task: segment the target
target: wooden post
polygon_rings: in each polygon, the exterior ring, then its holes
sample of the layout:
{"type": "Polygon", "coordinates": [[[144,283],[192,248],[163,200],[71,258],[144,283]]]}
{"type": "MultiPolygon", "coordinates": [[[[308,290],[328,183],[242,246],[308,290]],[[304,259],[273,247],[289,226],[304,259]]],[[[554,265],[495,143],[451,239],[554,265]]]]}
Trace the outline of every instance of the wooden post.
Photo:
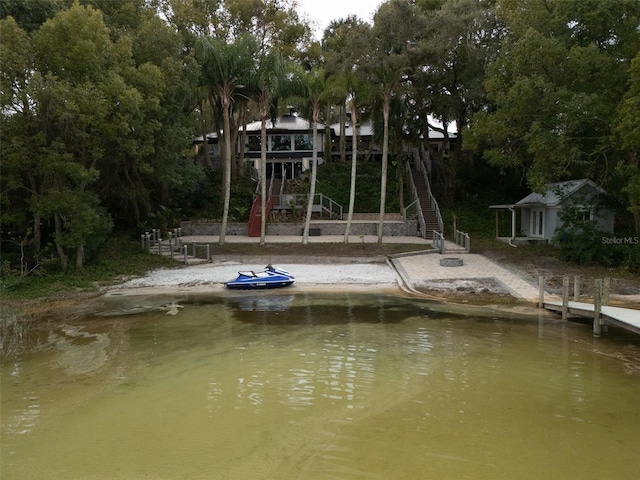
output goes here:
{"type": "Polygon", "coordinates": [[[544,278],[543,276],[539,276],[538,280],[539,288],[539,300],[538,304],[539,308],[543,308],[544,306],[544,278]]]}
{"type": "Polygon", "coordinates": [[[195,259],[196,257],[196,242],[194,242],[196,241],[192,242],[192,255],[195,259]]]}
{"type": "Polygon", "coordinates": [[[563,277],[562,300],[562,319],[566,321],[568,317],[569,287],[569,277],[565,275],[563,277]]]}
{"type": "Polygon", "coordinates": [[[610,281],[610,277],[609,277],[604,278],[602,297],[602,304],[603,306],[607,306],[609,305],[610,297],[610,287],[611,283],[610,281]]]}
{"type": "Polygon", "coordinates": [[[207,244],[206,247],[206,259],[208,262],[211,261],[210,250],[210,244],[207,244]]]}
{"type": "Polygon", "coordinates": [[[143,234],[141,234],[141,248],[144,252],[145,248],[145,242],[146,244],[145,235],[143,234]]]}
{"type": "Polygon", "coordinates": [[[601,326],[600,319],[601,315],[602,297],[602,279],[595,279],[594,307],[593,336],[600,336],[601,332],[601,326]]]}
{"type": "Polygon", "coordinates": [[[186,245],[184,245],[184,263],[187,264],[188,262],[187,258],[188,254],[187,249],[188,251],[188,246],[186,245]]]}
{"type": "Polygon", "coordinates": [[[577,274],[574,278],[574,301],[577,302],[580,300],[580,278],[577,274]]]}
{"type": "Polygon", "coordinates": [[[157,241],[158,239],[158,254],[161,255],[162,255],[162,238],[158,236],[157,241]]]}

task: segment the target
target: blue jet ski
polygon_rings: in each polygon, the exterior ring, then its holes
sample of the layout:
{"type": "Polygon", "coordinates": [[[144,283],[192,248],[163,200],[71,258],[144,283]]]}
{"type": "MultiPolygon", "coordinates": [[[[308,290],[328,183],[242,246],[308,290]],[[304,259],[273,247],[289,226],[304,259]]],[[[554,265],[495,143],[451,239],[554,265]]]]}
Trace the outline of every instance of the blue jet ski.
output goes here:
{"type": "Polygon", "coordinates": [[[273,265],[267,265],[264,270],[258,272],[252,271],[242,271],[238,272],[238,277],[234,280],[229,281],[225,283],[226,287],[232,289],[264,289],[285,287],[291,285],[294,281],[294,277],[286,271],[272,266],[273,265]]]}

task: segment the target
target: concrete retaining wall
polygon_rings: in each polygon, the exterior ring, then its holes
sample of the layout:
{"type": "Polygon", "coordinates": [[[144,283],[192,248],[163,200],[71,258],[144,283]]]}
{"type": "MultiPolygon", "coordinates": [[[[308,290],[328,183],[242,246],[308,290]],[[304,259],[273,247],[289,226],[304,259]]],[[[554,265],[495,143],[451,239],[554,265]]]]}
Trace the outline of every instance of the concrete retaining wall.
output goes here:
{"type": "MultiPolygon", "coordinates": [[[[220,234],[221,223],[181,221],[182,236],[216,236],[220,234]]],[[[418,236],[417,219],[409,219],[405,221],[385,221],[383,233],[384,236],[418,236]]],[[[313,221],[310,226],[310,230],[315,235],[344,235],[346,227],[346,221],[313,221]]],[[[304,228],[304,223],[267,223],[266,235],[286,235],[301,236],[304,228]]],[[[378,221],[352,221],[350,235],[377,235],[378,221]]],[[[244,223],[227,223],[227,236],[239,235],[244,236],[248,235],[248,225],[244,223]]]]}

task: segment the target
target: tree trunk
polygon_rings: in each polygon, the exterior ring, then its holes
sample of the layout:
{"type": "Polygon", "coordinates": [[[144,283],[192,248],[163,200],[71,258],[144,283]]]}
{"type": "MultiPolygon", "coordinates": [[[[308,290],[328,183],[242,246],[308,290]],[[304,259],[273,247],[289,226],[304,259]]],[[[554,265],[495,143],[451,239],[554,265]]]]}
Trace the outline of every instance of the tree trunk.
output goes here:
{"type": "Polygon", "coordinates": [[[82,269],[84,264],[85,256],[84,245],[80,245],[77,247],[76,254],[76,266],[78,269],[82,269]]]}
{"type": "Polygon", "coordinates": [[[223,215],[219,240],[219,244],[224,245],[228,220],[230,199],[231,181],[231,167],[232,169],[231,154],[230,121],[229,116],[230,104],[230,100],[228,97],[223,99],[223,108],[224,134],[225,145],[224,160],[224,186],[225,190],[224,201],[223,215]]]}
{"type": "Polygon", "coordinates": [[[326,114],[327,124],[325,130],[324,144],[323,148],[324,152],[324,157],[325,161],[331,161],[332,157],[331,153],[332,151],[332,147],[331,130],[328,125],[331,117],[331,106],[329,103],[326,107],[326,114]]]}
{"type": "Polygon", "coordinates": [[[345,130],[346,124],[346,112],[344,103],[340,103],[340,127],[341,131],[340,138],[340,158],[341,162],[346,163],[346,134],[345,130]]]}
{"type": "Polygon", "coordinates": [[[380,211],[378,230],[378,243],[382,243],[384,226],[385,207],[386,199],[386,185],[387,181],[388,159],[389,114],[390,108],[390,98],[389,94],[385,94],[384,100],[383,111],[384,126],[383,129],[383,145],[382,162],[380,211]]]}
{"type": "MultiPolygon", "coordinates": [[[[247,125],[246,117],[248,116],[244,110],[240,117],[241,123],[243,127],[240,136],[240,138],[238,155],[237,166],[240,177],[245,175],[244,163],[245,155],[245,149],[247,133],[246,131],[247,125]]],[[[237,133],[236,138],[237,140],[237,133]]]]}
{"type": "Polygon", "coordinates": [[[203,154],[205,163],[209,168],[213,168],[213,163],[209,151],[206,124],[206,120],[204,112],[204,100],[200,99],[201,117],[201,127],[203,138],[203,145],[204,149],[203,154]]]}
{"type": "Polygon", "coordinates": [[[60,259],[62,269],[66,272],[68,268],[68,258],[61,243],[62,234],[62,220],[59,213],[54,213],[54,218],[55,232],[54,239],[56,247],[56,250],[60,259]]]}
{"type": "MultiPolygon", "coordinates": [[[[35,255],[38,256],[41,250],[41,216],[37,213],[33,213],[33,240],[35,255]]],[[[38,196],[37,191],[37,185],[35,179],[29,170],[28,174],[31,192],[32,201],[34,208],[37,203],[38,196]]]]}
{"type": "Polygon", "coordinates": [[[312,139],[313,143],[312,168],[310,190],[306,215],[306,219],[303,234],[303,238],[302,243],[306,245],[308,242],[310,224],[314,202],[317,171],[317,130],[319,114],[319,106],[314,104],[313,113],[313,137],[312,139]]]}
{"type": "Polygon", "coordinates": [[[357,132],[356,128],[357,120],[357,110],[352,102],[351,110],[352,124],[352,160],[351,171],[350,188],[349,207],[347,221],[344,238],[344,242],[345,244],[349,243],[350,230],[353,217],[353,213],[355,201],[356,178],[357,168],[357,132]]]}
{"type": "Polygon", "coordinates": [[[266,164],[267,143],[266,124],[267,112],[263,110],[261,117],[261,151],[260,172],[261,194],[261,229],[260,244],[264,246],[266,238],[266,197],[267,193],[266,164]]]}

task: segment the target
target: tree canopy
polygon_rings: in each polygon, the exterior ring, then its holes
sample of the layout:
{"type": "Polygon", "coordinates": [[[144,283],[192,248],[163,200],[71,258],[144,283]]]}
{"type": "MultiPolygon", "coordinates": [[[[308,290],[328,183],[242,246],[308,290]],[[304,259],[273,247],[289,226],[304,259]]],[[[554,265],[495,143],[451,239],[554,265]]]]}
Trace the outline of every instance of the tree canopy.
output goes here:
{"type": "MultiPolygon", "coordinates": [[[[1,238],[3,244],[29,246],[28,261],[38,266],[46,256],[65,269],[74,255],[77,268],[93,255],[112,229],[140,230],[187,215],[197,202],[211,218],[229,218],[232,186],[242,181],[242,152],[236,152],[236,137],[245,123],[271,116],[274,105],[306,105],[314,123],[345,123],[348,108],[355,119],[370,115],[383,151],[380,216],[385,210],[387,161],[400,166],[403,151],[418,147],[430,154],[434,184],[445,204],[454,205],[460,192],[469,190],[469,178],[462,174],[480,167],[496,170],[537,190],[547,182],[586,177],[610,191],[621,209],[630,211],[640,232],[640,79],[640,3],[635,0],[392,0],[382,2],[370,24],[355,17],[335,19],[316,43],[296,0],[6,0],[0,3],[0,72],[1,238]],[[192,138],[215,130],[225,142],[225,176],[212,161],[194,162],[192,138]],[[279,86],[296,68],[308,89],[301,100],[279,86]],[[434,132],[445,138],[435,148],[431,138],[434,132]]],[[[345,161],[343,137],[340,158],[345,161]]]]}

